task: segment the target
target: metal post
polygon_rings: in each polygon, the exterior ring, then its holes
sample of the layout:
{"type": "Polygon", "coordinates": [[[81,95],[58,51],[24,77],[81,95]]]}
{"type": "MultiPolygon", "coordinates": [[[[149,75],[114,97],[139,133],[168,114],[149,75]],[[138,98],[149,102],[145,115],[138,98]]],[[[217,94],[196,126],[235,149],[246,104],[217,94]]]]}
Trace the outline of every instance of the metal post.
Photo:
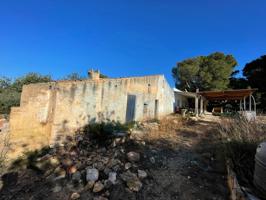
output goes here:
{"type": "Polygon", "coordinates": [[[200,114],[203,114],[203,97],[201,95],[200,102],[200,114]]]}
{"type": "Polygon", "coordinates": [[[198,110],[198,97],[196,95],[195,100],[195,113],[196,117],[198,117],[198,113],[199,115],[198,110]]]}
{"type": "Polygon", "coordinates": [[[244,97],[244,111],[246,111],[246,97],[244,97]]]}
{"type": "Polygon", "coordinates": [[[249,95],[249,111],[251,111],[251,95],[249,95]]]}
{"type": "Polygon", "coordinates": [[[199,114],[198,109],[198,95],[199,89],[196,89],[196,93],[195,102],[195,114],[197,118],[199,114]]]}

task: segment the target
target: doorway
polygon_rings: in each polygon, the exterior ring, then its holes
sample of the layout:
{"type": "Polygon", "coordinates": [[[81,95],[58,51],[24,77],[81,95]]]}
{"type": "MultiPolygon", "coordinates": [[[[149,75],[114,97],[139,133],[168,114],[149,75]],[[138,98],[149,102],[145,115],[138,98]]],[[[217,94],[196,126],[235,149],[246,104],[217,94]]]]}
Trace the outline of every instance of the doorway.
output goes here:
{"type": "Polygon", "coordinates": [[[126,122],[134,121],[135,119],[135,115],[136,99],[136,95],[128,95],[127,97],[127,101],[126,116],[126,122]]]}
{"type": "Polygon", "coordinates": [[[155,107],[154,114],[154,118],[158,118],[158,112],[159,100],[156,99],[155,102],[155,107]]]}

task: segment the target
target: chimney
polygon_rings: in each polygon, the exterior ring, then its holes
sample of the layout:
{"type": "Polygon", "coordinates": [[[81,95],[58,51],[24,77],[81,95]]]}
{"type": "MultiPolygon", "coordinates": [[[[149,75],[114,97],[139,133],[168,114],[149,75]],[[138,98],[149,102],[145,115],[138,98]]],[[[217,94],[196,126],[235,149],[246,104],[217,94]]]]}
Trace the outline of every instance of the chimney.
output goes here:
{"type": "Polygon", "coordinates": [[[88,71],[89,78],[93,80],[99,80],[100,78],[100,71],[98,70],[94,70],[92,69],[88,71]]]}

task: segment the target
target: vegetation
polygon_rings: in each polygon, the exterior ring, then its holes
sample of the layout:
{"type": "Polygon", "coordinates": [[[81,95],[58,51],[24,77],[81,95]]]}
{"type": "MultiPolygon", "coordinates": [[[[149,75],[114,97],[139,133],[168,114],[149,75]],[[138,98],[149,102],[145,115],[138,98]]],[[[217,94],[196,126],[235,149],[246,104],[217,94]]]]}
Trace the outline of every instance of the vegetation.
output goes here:
{"type": "Polygon", "coordinates": [[[253,88],[257,88],[258,90],[256,94],[256,99],[258,103],[258,107],[263,111],[265,112],[266,110],[266,86],[265,88],[266,82],[266,78],[265,80],[266,74],[266,55],[264,55],[259,58],[254,60],[249,63],[246,64],[243,70],[243,75],[247,78],[249,85],[253,88]]]}
{"type": "Polygon", "coordinates": [[[87,78],[85,77],[84,77],[77,73],[72,73],[63,78],[63,80],[83,80],[87,78]]]}
{"type": "MultiPolygon", "coordinates": [[[[51,76],[47,75],[41,75],[37,73],[29,73],[24,76],[20,77],[19,77],[12,81],[12,79],[5,77],[0,77],[0,114],[9,114],[11,107],[18,106],[19,106],[20,102],[20,98],[22,90],[23,85],[25,85],[33,83],[48,82],[52,81],[52,80],[51,76]]],[[[87,78],[82,76],[77,73],[72,73],[63,78],[63,80],[83,80],[87,78]]],[[[103,74],[99,74],[101,78],[107,78],[107,76],[103,74]]]]}
{"type": "Polygon", "coordinates": [[[133,127],[134,123],[134,122],[129,123],[125,124],[121,124],[120,122],[110,121],[106,121],[108,122],[92,123],[87,125],[83,128],[82,132],[91,139],[96,141],[98,143],[104,145],[109,143],[117,134],[122,133],[128,133],[129,129],[133,127]]]}
{"type": "Polygon", "coordinates": [[[31,84],[32,83],[47,82],[51,81],[51,77],[49,76],[45,76],[35,73],[30,73],[26,75],[18,78],[13,81],[10,79],[6,77],[0,77],[0,114],[7,114],[10,112],[10,108],[13,106],[18,106],[20,102],[20,98],[22,90],[23,85],[31,84]]]}
{"type": "Polygon", "coordinates": [[[237,63],[232,55],[226,55],[220,52],[216,52],[211,54],[207,56],[201,56],[193,58],[187,59],[183,61],[177,63],[177,66],[172,69],[172,73],[176,83],[176,87],[181,89],[190,91],[194,92],[197,88],[201,90],[213,90],[226,89],[229,84],[229,79],[237,63]]]}
{"type": "Polygon", "coordinates": [[[266,127],[264,124],[254,121],[249,122],[244,118],[240,116],[236,116],[233,118],[223,118],[221,124],[220,122],[219,130],[222,136],[223,140],[223,144],[224,148],[223,149],[226,157],[229,161],[239,180],[241,185],[246,186],[252,186],[254,166],[254,161],[255,157],[256,149],[259,143],[266,139],[264,131],[266,127]]]}
{"type": "MultiPolygon", "coordinates": [[[[75,72],[73,73],[72,73],[64,77],[63,80],[84,80],[88,78],[86,77],[81,75],[75,72]]],[[[100,78],[107,78],[109,77],[105,75],[100,73],[100,78]]]]}
{"type": "Polygon", "coordinates": [[[7,153],[8,153],[10,147],[9,136],[9,135],[5,134],[7,135],[4,135],[0,136],[0,176],[1,176],[2,172],[3,174],[6,168],[7,153]]]}

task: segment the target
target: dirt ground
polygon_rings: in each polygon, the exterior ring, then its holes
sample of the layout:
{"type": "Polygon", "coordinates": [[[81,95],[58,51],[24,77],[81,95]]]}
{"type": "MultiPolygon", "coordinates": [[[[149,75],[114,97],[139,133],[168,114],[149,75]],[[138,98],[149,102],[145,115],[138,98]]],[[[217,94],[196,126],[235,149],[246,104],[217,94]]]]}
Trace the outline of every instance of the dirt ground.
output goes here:
{"type": "MultiPolygon", "coordinates": [[[[133,132],[131,136],[132,141],[125,145],[125,152],[134,151],[140,153],[141,157],[138,167],[145,170],[149,176],[142,182],[142,189],[138,192],[131,192],[122,184],[115,185],[109,190],[110,194],[106,199],[117,200],[135,199],[144,200],[172,200],[176,199],[185,200],[196,200],[205,199],[216,200],[229,198],[229,193],[227,189],[226,176],[224,164],[219,147],[219,137],[216,130],[219,117],[209,116],[195,120],[181,120],[180,116],[169,116],[159,122],[154,121],[142,123],[133,132]]],[[[0,199],[10,200],[17,199],[70,199],[72,189],[61,191],[63,192],[53,193],[53,184],[33,170],[22,170],[18,173],[12,173],[4,177],[4,186],[0,192],[0,199]]],[[[80,199],[93,199],[91,192],[80,192],[80,199]]]]}

